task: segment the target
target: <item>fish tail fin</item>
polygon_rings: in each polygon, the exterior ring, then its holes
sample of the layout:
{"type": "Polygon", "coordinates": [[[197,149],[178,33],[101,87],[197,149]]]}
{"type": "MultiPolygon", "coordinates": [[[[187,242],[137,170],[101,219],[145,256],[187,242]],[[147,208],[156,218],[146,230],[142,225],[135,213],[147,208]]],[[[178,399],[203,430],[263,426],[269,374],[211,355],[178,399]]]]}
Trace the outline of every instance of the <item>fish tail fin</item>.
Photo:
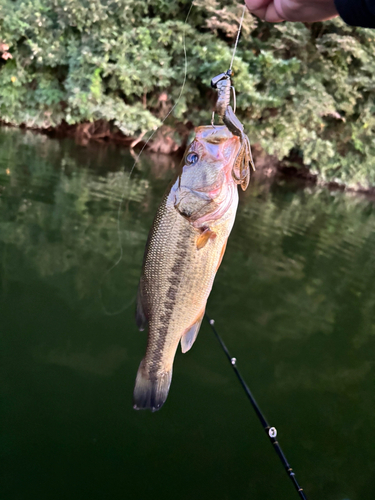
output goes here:
{"type": "Polygon", "coordinates": [[[153,412],[159,410],[167,399],[172,377],[172,368],[156,377],[155,375],[150,376],[150,375],[145,368],[145,362],[143,359],[138,370],[133,395],[133,408],[137,410],[142,409],[151,409],[153,412]]]}

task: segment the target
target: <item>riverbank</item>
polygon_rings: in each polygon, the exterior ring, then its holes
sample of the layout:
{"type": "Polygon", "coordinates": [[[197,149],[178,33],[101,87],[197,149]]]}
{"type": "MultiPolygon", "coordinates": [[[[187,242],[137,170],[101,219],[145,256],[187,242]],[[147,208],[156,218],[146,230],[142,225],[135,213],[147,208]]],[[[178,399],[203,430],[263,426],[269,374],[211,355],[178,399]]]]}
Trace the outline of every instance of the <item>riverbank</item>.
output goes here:
{"type": "MultiPolygon", "coordinates": [[[[88,122],[75,125],[68,125],[65,121],[59,126],[45,129],[25,127],[26,126],[16,127],[0,121],[0,127],[7,127],[29,131],[56,139],[70,138],[74,140],[76,144],[85,147],[90,147],[90,144],[115,144],[130,149],[136,156],[144,147],[147,152],[173,157],[177,163],[182,157],[187,145],[193,134],[194,127],[181,126],[177,131],[164,125],[157,130],[150,142],[146,144],[145,138],[146,134],[142,134],[138,137],[125,135],[105,121],[88,122]]],[[[252,176],[256,178],[259,183],[275,180],[288,180],[298,183],[301,187],[310,186],[324,187],[331,191],[336,191],[361,194],[375,201],[375,186],[365,187],[359,184],[355,186],[335,181],[326,181],[317,174],[312,173],[307,165],[303,164],[301,157],[295,154],[280,160],[274,155],[269,154],[256,142],[252,147],[252,152],[257,171],[252,176]]]]}
{"type": "MultiPolygon", "coordinates": [[[[94,10],[82,9],[81,3],[74,0],[67,11],[58,3],[41,0],[41,4],[30,2],[19,10],[11,1],[1,21],[0,88],[0,119],[17,126],[45,129],[49,134],[63,131],[78,138],[80,142],[114,140],[134,147],[144,139],[143,131],[156,129],[167,115],[169,130],[151,145],[154,151],[168,153],[183,149],[194,124],[208,123],[218,94],[210,87],[211,78],[228,69],[244,2],[195,0],[187,23],[186,18],[191,2],[141,2],[125,0],[111,2],[111,9],[100,2],[94,10]]],[[[339,19],[313,24],[285,23],[270,26],[246,14],[242,28],[242,33],[233,62],[233,82],[237,97],[236,114],[250,136],[252,144],[257,144],[280,161],[294,163],[290,156],[299,155],[311,173],[319,178],[317,182],[334,183],[357,190],[368,190],[375,186],[374,98],[375,42],[373,30],[349,27],[339,19]]]]}

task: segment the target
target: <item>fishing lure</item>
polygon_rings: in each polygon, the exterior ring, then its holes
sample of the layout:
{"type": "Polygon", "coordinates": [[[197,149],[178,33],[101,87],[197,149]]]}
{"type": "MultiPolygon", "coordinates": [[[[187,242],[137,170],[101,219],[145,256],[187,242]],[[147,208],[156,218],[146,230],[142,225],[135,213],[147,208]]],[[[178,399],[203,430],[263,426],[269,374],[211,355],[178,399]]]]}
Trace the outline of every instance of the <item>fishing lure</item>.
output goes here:
{"type": "Polygon", "coordinates": [[[246,190],[249,184],[250,178],[250,166],[254,172],[256,170],[252,156],[250,142],[248,137],[245,132],[242,124],[235,114],[236,106],[235,90],[232,84],[231,77],[233,73],[231,68],[226,71],[216,76],[211,80],[211,86],[218,91],[218,96],[215,108],[212,117],[212,124],[213,126],[215,112],[218,114],[232,134],[239,137],[241,145],[233,166],[232,175],[235,182],[241,185],[242,190],[246,190]],[[233,93],[234,111],[230,104],[230,99],[231,89],[233,93]]]}

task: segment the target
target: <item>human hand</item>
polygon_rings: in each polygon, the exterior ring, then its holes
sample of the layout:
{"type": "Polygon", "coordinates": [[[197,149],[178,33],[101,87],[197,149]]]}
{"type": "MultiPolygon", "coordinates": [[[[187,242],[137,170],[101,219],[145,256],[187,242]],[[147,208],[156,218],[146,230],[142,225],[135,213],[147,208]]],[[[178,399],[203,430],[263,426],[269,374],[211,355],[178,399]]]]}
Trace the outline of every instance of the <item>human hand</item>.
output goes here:
{"type": "Polygon", "coordinates": [[[245,0],[248,9],[251,13],[264,20],[270,22],[291,21],[310,22],[321,21],[336,17],[338,13],[333,0],[245,0]]]}

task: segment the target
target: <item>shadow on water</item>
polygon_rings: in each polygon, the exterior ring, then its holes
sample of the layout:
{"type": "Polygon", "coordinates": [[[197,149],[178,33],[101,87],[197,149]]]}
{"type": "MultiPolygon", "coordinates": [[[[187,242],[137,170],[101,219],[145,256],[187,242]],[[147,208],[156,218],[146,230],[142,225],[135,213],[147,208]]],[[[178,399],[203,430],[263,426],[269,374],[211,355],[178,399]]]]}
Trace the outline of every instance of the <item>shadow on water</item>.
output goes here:
{"type": "MultiPolygon", "coordinates": [[[[169,158],[143,156],[130,180],[122,171],[129,171],[134,161],[128,151],[109,145],[83,148],[68,140],[59,141],[10,129],[0,129],[0,323],[2,363],[1,392],[1,483],[3,500],[136,498],[188,499],[193,498],[240,499],[297,498],[210,330],[204,326],[191,353],[177,355],[171,392],[166,405],[156,414],[132,411],[131,398],[135,374],[145,346],[145,334],[137,331],[134,322],[134,300],[147,233],[162,194],[172,175],[169,158]],[[119,223],[124,258],[116,268],[107,273],[119,254],[116,211],[123,192],[125,197],[119,223]],[[120,315],[106,315],[103,306],[111,312],[128,305],[120,315]]],[[[372,202],[342,194],[277,185],[265,186],[254,183],[241,199],[237,220],[207,308],[272,426],[276,426],[284,450],[309,498],[364,500],[375,496],[372,480],[375,470],[374,376],[375,326],[375,211],[372,202]]]]}

